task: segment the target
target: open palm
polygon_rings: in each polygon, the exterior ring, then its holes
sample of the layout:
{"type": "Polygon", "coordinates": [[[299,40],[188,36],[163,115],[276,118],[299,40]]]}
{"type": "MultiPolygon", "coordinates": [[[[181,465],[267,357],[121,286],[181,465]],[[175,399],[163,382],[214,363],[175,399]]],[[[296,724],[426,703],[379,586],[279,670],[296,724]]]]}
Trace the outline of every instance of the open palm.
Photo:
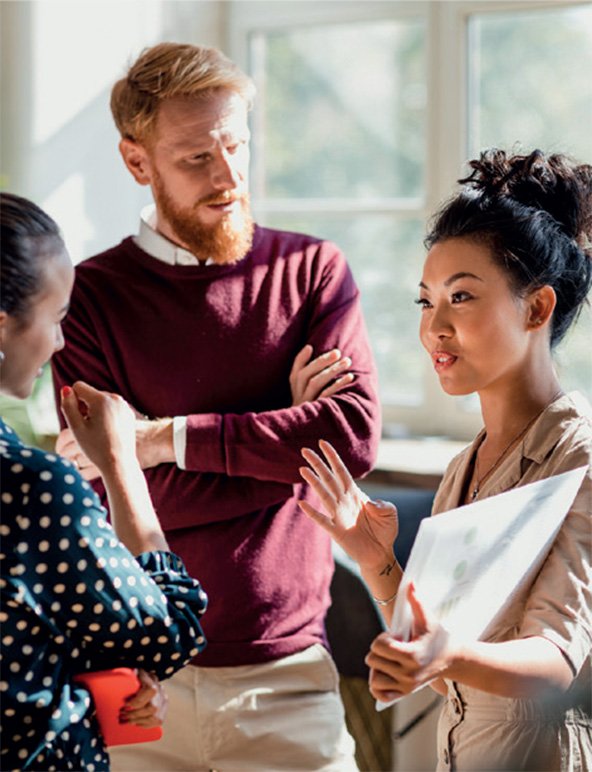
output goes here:
{"type": "Polygon", "coordinates": [[[310,466],[300,468],[300,474],[319,496],[324,511],[319,511],[304,501],[299,502],[300,507],[312,519],[324,528],[349,556],[361,566],[374,566],[392,559],[394,542],[398,533],[398,521],[396,508],[390,503],[371,500],[356,484],[334,448],[322,439],[319,444],[324,460],[313,450],[306,448],[301,453],[310,466]]]}

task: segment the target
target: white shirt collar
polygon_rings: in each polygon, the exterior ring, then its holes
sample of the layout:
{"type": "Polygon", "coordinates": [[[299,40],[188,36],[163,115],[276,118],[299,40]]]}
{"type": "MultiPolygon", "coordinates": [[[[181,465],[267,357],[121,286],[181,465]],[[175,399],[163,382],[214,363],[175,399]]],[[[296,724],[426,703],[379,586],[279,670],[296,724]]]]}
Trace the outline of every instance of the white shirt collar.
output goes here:
{"type": "MultiPolygon", "coordinates": [[[[140,217],[140,224],[139,233],[135,240],[136,244],[149,255],[170,265],[197,266],[201,262],[191,252],[175,244],[156,230],[156,209],[154,204],[150,204],[142,209],[140,217]]],[[[209,257],[206,262],[200,264],[208,266],[215,262],[209,257]]]]}

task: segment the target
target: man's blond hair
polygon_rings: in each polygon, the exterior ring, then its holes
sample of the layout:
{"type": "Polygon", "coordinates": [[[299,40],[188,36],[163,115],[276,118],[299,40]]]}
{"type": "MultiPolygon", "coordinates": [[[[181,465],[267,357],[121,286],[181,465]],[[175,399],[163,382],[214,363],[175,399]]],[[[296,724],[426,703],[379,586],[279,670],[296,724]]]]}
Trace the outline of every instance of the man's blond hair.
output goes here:
{"type": "Polygon", "coordinates": [[[122,137],[136,141],[144,141],[150,137],[154,129],[160,105],[164,100],[174,97],[206,97],[215,90],[226,89],[237,93],[244,98],[250,109],[256,91],[252,80],[218,49],[168,42],[145,49],[129,70],[126,77],[115,83],[111,95],[111,108],[115,123],[122,137]]]}

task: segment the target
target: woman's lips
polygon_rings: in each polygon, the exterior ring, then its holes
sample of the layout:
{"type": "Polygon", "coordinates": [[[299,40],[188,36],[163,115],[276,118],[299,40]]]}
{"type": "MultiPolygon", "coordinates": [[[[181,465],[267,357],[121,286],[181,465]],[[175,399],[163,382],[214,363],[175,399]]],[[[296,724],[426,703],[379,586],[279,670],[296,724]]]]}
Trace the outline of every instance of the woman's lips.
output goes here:
{"type": "Polygon", "coordinates": [[[458,357],[446,351],[436,351],[431,354],[435,370],[439,373],[451,367],[456,361],[458,357]]]}

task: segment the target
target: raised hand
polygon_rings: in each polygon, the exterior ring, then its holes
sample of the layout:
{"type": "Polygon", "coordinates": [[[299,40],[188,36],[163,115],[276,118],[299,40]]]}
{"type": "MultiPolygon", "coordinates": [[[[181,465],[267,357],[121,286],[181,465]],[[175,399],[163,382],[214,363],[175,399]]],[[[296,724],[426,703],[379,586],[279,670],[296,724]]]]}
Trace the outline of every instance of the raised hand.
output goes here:
{"type": "Polygon", "coordinates": [[[300,352],[296,355],[289,378],[292,395],[292,407],[323,397],[329,397],[354,380],[354,374],[346,372],[351,366],[353,361],[348,357],[341,357],[340,349],[333,349],[311,360],[313,349],[312,345],[306,344],[300,352]]]}
{"type": "Polygon", "coordinates": [[[326,460],[310,449],[304,448],[301,453],[310,466],[300,468],[300,474],[319,496],[324,511],[319,511],[304,501],[298,502],[301,509],[329,533],[336,542],[362,567],[392,566],[394,561],[393,554],[393,544],[398,533],[398,521],[396,508],[392,504],[380,501],[372,501],[356,484],[334,448],[322,439],[318,444],[326,460]]]}
{"type": "MultiPolygon", "coordinates": [[[[76,459],[83,458],[103,474],[106,469],[112,468],[115,462],[137,462],[135,446],[135,416],[128,404],[118,395],[102,392],[79,380],[73,387],[63,387],[61,395],[61,408],[71,432],[71,438],[82,452],[76,459]]],[[[69,446],[74,446],[70,440],[69,446]]]]}

